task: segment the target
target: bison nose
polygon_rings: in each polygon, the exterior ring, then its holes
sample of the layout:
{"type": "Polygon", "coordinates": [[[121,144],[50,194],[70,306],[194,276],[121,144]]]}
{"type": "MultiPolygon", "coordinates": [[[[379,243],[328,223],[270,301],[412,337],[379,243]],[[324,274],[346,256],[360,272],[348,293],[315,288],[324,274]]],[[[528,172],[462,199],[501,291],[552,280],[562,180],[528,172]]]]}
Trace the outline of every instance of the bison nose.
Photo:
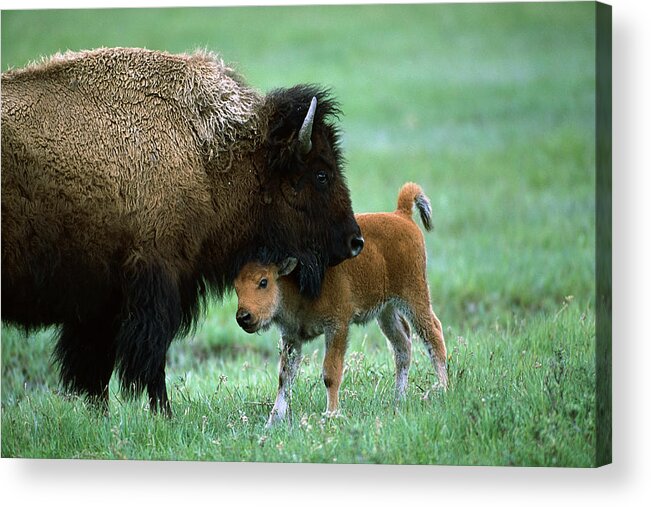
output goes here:
{"type": "Polygon", "coordinates": [[[244,310],[240,310],[237,312],[236,319],[237,321],[240,326],[245,326],[251,323],[251,314],[248,312],[244,310]]]}
{"type": "Polygon", "coordinates": [[[363,237],[359,234],[354,234],[349,239],[349,249],[351,257],[355,257],[360,254],[364,246],[364,241],[363,237]]]}

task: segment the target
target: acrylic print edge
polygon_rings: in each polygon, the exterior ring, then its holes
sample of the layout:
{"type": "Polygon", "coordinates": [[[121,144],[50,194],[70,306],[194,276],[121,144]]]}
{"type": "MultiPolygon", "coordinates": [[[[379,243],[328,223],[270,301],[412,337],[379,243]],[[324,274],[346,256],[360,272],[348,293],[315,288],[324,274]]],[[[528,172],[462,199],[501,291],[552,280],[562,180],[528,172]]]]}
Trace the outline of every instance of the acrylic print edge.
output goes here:
{"type": "Polygon", "coordinates": [[[596,350],[596,442],[595,467],[612,463],[612,6],[596,2],[596,102],[595,106],[596,164],[596,350]]]}

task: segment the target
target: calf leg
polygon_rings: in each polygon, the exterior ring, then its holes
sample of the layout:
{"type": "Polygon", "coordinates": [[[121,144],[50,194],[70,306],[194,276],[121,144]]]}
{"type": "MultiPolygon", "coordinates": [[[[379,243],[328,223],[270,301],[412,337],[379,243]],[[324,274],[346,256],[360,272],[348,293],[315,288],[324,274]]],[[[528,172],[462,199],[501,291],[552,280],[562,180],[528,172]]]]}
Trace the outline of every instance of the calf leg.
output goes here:
{"type": "Polygon", "coordinates": [[[391,344],[394,353],[395,365],[395,389],[396,401],[404,398],[408,382],[408,376],[411,360],[411,344],[409,324],[394,306],[388,306],[383,311],[378,319],[378,323],[383,333],[391,344]]]}
{"type": "Polygon", "coordinates": [[[326,415],[334,415],[338,408],[339,391],[343,375],[344,358],[347,345],[348,327],[334,331],[326,331],[326,349],[323,366],[323,378],[325,386],[327,390],[327,406],[326,415]]]}
{"type": "Polygon", "coordinates": [[[408,316],[413,326],[415,331],[423,341],[429,356],[433,364],[442,388],[447,389],[448,378],[447,373],[447,353],[441,323],[432,310],[427,297],[409,306],[408,316]]]}
{"type": "Polygon", "coordinates": [[[279,381],[278,390],[274,405],[269,416],[266,426],[268,428],[285,418],[289,406],[288,399],[291,399],[291,388],[297,372],[301,357],[301,344],[283,336],[282,341],[282,347],[279,366],[279,381]]]}

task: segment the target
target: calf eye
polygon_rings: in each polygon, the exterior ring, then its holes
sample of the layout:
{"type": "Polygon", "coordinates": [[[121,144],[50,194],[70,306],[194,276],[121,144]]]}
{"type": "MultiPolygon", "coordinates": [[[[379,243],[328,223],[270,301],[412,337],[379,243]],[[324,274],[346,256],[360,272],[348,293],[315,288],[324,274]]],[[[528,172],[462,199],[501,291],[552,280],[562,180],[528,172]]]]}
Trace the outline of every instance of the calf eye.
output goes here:
{"type": "Polygon", "coordinates": [[[266,278],[262,278],[259,283],[259,288],[265,289],[267,286],[268,281],[267,280],[266,278]]]}
{"type": "Polygon", "coordinates": [[[316,175],[316,179],[318,184],[322,185],[326,185],[328,182],[328,176],[326,172],[324,171],[319,171],[316,175]]]}

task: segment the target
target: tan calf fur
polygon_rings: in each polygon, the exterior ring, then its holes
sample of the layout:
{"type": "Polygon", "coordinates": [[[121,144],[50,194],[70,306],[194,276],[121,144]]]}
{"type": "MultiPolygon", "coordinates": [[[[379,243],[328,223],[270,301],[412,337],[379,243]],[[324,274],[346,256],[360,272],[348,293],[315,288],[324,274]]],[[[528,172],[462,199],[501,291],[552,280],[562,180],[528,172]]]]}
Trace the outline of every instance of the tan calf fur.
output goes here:
{"type": "Polygon", "coordinates": [[[243,267],[234,283],[238,299],[237,320],[241,327],[250,333],[276,325],[281,329],[283,343],[280,361],[279,388],[275,404],[268,421],[269,426],[285,417],[288,406],[287,400],[298,365],[302,343],[325,333],[326,351],[323,366],[323,377],[327,392],[327,414],[333,414],[338,408],[338,395],[342,377],[350,323],[363,324],[375,318],[393,348],[396,366],[396,398],[404,397],[411,358],[410,324],[423,340],[436,371],[441,388],[447,388],[446,350],[441,323],[432,310],[426,275],[426,252],[423,234],[412,218],[412,208],[415,203],[426,228],[431,229],[431,210],[429,202],[419,185],[407,182],[400,190],[397,210],[391,213],[372,213],[355,215],[365,239],[365,247],[360,255],[327,270],[320,297],[312,301],[299,294],[296,281],[290,275],[296,265],[296,259],[289,258],[279,266],[250,263],[243,267]]]}

